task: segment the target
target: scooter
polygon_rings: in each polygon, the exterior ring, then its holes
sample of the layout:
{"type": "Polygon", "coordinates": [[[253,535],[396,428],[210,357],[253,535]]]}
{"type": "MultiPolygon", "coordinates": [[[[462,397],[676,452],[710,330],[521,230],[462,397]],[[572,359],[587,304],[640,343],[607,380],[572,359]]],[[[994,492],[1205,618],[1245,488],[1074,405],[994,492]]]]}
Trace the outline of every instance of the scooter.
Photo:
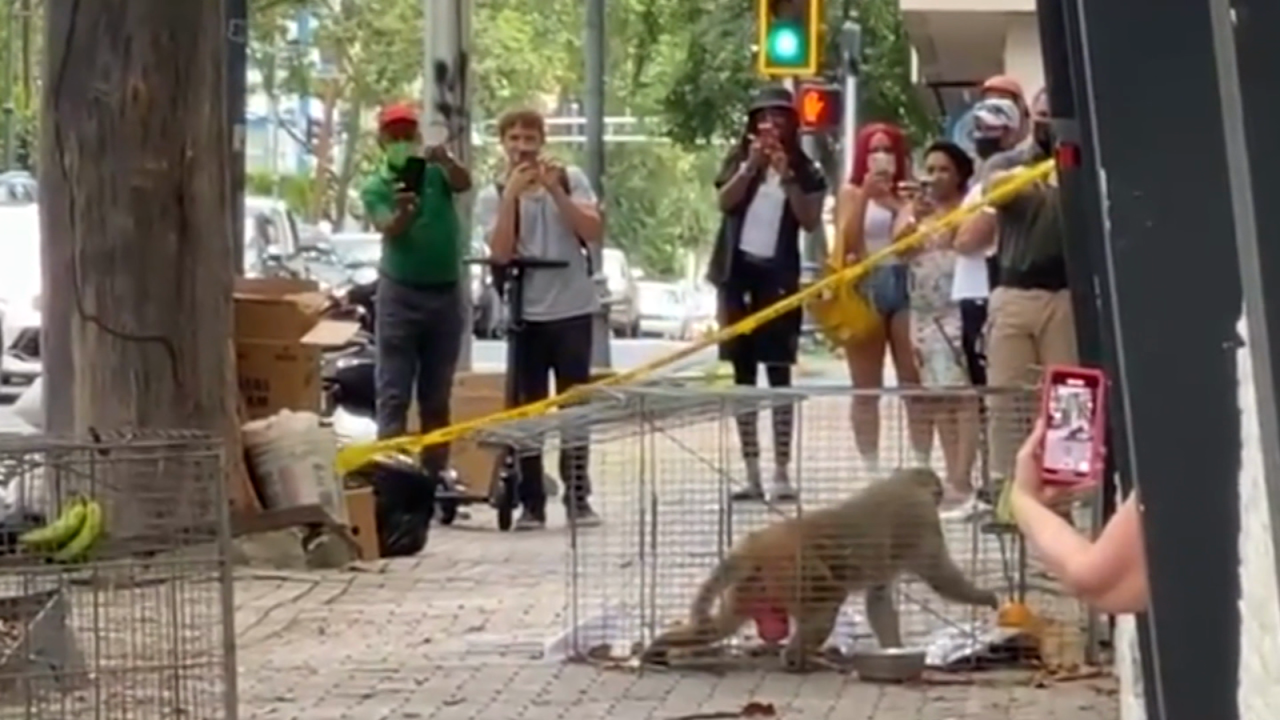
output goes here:
{"type": "MultiPolygon", "coordinates": [[[[568,267],[567,261],[530,258],[514,258],[508,262],[500,263],[489,259],[468,261],[488,265],[493,273],[499,293],[506,298],[508,306],[506,336],[507,346],[506,381],[504,390],[506,407],[513,408],[520,404],[522,394],[517,369],[521,367],[523,347],[522,337],[526,327],[524,316],[524,281],[526,273],[536,270],[568,267]]],[[[520,477],[518,452],[508,448],[502,455],[501,461],[495,464],[490,484],[488,501],[496,510],[499,531],[509,531],[513,525],[514,513],[519,504],[518,487],[520,477]]]]}

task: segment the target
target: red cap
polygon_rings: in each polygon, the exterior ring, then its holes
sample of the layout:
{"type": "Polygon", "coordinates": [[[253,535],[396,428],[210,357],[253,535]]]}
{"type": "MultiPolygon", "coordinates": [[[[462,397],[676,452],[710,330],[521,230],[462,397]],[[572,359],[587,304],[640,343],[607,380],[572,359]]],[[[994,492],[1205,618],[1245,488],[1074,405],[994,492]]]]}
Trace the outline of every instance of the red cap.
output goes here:
{"type": "Polygon", "coordinates": [[[389,125],[397,123],[406,122],[416,124],[418,123],[418,113],[417,109],[414,105],[407,103],[395,103],[385,107],[379,112],[378,123],[379,128],[384,128],[389,125]]]}
{"type": "Polygon", "coordinates": [[[1024,93],[1021,84],[1013,77],[1006,75],[997,75],[991,77],[984,81],[981,87],[982,92],[991,91],[1003,92],[1018,98],[1024,98],[1024,93]]]}

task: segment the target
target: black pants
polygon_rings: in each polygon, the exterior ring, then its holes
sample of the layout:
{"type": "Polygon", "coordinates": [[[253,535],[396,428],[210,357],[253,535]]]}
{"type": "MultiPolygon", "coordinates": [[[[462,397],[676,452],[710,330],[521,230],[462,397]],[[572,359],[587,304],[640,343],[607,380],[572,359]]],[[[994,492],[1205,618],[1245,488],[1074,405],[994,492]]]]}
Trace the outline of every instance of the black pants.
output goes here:
{"type": "MultiPolygon", "coordinates": [[[[591,372],[592,316],[588,314],[576,317],[544,322],[528,322],[516,338],[517,367],[508,370],[516,373],[519,405],[544,399],[550,395],[549,375],[554,372],[558,394],[589,381],[591,372]]],[[[559,463],[565,503],[583,503],[590,494],[588,437],[562,437],[559,463]]],[[[525,511],[536,517],[545,519],[546,498],[541,453],[522,455],[519,462],[520,478],[518,493],[520,502],[525,511]]]]}
{"type": "Polygon", "coordinates": [[[970,380],[975,386],[982,387],[987,385],[986,362],[984,340],[984,332],[987,319],[987,299],[966,299],[959,302],[962,325],[962,346],[970,380]]]}

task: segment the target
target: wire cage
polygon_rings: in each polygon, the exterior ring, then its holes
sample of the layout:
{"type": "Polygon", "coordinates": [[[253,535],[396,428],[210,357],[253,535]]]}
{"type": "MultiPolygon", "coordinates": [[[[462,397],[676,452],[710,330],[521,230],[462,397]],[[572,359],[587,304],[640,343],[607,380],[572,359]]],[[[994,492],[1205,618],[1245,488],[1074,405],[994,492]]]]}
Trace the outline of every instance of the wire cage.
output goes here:
{"type": "Polygon", "coordinates": [[[33,436],[0,436],[0,483],[9,501],[0,546],[0,719],[118,718],[122,720],[233,720],[236,716],[234,637],[229,522],[225,498],[221,441],[200,433],[154,432],[70,440],[33,436]],[[100,533],[86,519],[72,539],[62,538],[63,551],[18,539],[24,532],[58,523],[76,507],[95,503],[101,511],[100,533]],[[70,556],[66,550],[85,532],[93,532],[92,542],[80,541],[85,552],[70,556]]]}
{"type": "MultiPolygon", "coordinates": [[[[1014,526],[999,521],[992,506],[1039,406],[1035,389],[855,390],[837,385],[771,389],[661,383],[603,391],[584,404],[485,431],[483,441],[529,451],[556,444],[560,453],[589,444],[593,505],[606,520],[600,527],[570,527],[566,627],[557,651],[568,657],[634,664],[689,618],[700,585],[737,549],[754,542],[759,552],[735,574],[736,589],[715,591],[718,608],[735,607],[743,619],[722,643],[682,645],[663,655],[663,662],[699,665],[745,663],[766,668],[779,657],[782,636],[801,634],[802,623],[781,610],[825,605],[822,638],[816,662],[854,668],[878,646],[874,627],[889,597],[900,636],[880,639],[919,652],[923,665],[951,669],[1023,660],[1062,667],[1095,661],[1097,625],[1085,607],[1070,599],[1027,556],[1014,526]],[[829,510],[885,482],[903,468],[930,468],[927,494],[905,501],[890,497],[864,502],[860,510],[829,510]],[[954,577],[939,578],[911,543],[934,532],[968,587],[956,589],[954,577]],[[965,484],[991,503],[959,502],[961,492],[947,490],[940,509],[935,489],[965,484]],[[945,600],[921,578],[922,573],[948,590],[954,598],[945,600]],[[871,584],[876,598],[871,620],[862,597],[871,584]],[[747,539],[764,528],[775,528],[754,541],[747,539]]],[[[1092,508],[1088,503],[1073,510],[1076,526],[1089,529],[1092,508]]]]}

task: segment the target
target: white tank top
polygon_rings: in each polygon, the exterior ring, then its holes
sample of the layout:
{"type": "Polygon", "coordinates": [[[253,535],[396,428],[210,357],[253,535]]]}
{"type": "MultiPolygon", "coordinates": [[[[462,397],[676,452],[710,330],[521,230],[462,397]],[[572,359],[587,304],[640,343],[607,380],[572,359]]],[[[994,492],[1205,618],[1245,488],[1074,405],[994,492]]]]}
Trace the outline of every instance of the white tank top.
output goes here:
{"type": "MultiPolygon", "coordinates": [[[[893,231],[895,215],[893,211],[874,201],[868,201],[864,217],[863,239],[868,254],[877,252],[889,246],[893,239],[893,231]]],[[[899,262],[898,258],[894,257],[883,261],[887,264],[894,264],[899,262]]]]}

